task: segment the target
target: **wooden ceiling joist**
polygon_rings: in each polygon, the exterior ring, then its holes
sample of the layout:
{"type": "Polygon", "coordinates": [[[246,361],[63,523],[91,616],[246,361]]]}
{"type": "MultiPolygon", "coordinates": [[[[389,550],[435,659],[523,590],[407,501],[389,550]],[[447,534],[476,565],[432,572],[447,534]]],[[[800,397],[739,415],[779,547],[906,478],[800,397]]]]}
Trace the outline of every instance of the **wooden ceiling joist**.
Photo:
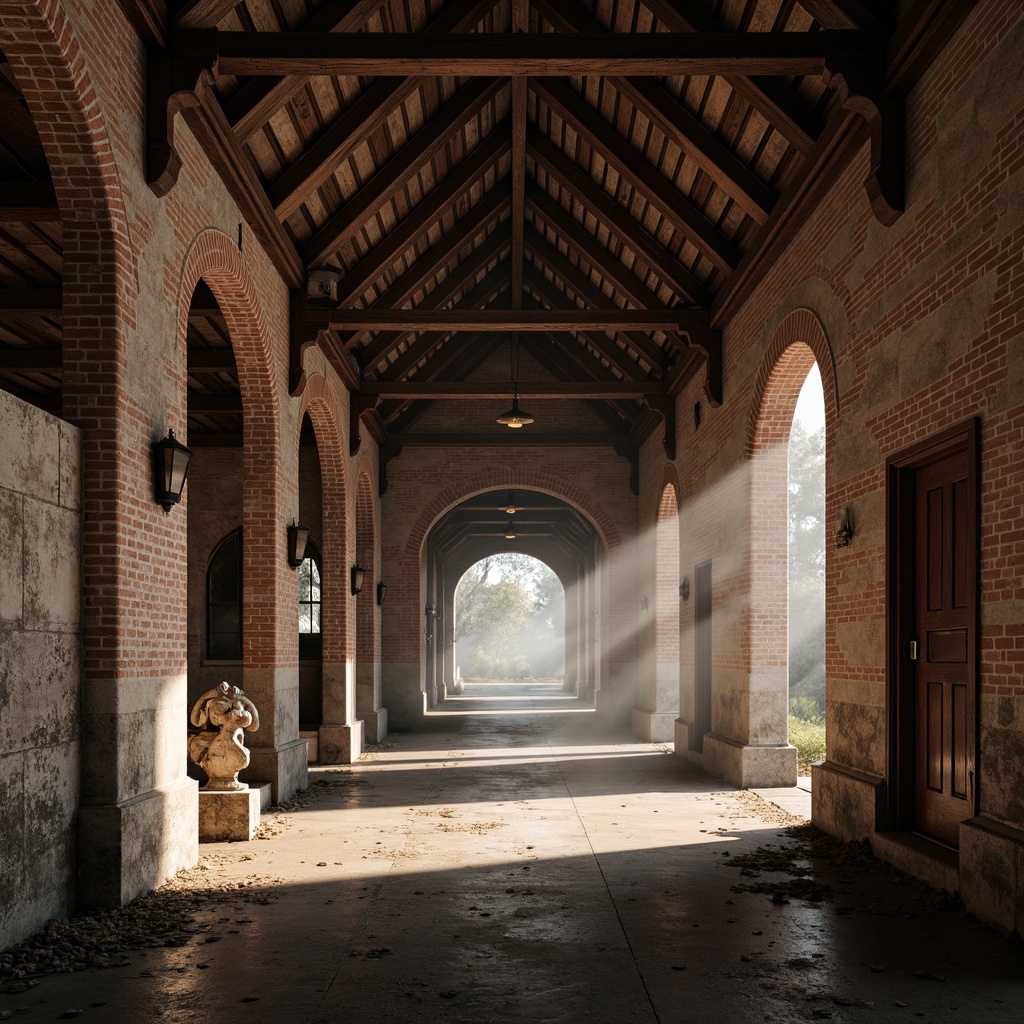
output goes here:
{"type": "MultiPolygon", "coordinates": [[[[509,397],[510,389],[508,382],[459,381],[365,381],[361,389],[365,394],[406,401],[416,399],[455,398],[461,400],[491,400],[509,397]]],[[[583,381],[538,381],[519,383],[518,394],[521,399],[530,401],[588,399],[620,400],[624,398],[643,399],[650,395],[664,395],[661,383],[646,381],[621,381],[605,382],[583,381]]]]}
{"type": "Polygon", "coordinates": [[[61,218],[53,185],[48,182],[8,182],[0,182],[0,223],[33,222],[59,222],[61,218]]]}
{"type": "Polygon", "coordinates": [[[0,372],[35,373],[52,373],[62,371],[62,349],[45,349],[34,347],[0,348],[0,372]]]}
{"type": "Polygon", "coordinates": [[[60,316],[63,308],[62,288],[0,288],[0,314],[7,316],[60,316]]]}

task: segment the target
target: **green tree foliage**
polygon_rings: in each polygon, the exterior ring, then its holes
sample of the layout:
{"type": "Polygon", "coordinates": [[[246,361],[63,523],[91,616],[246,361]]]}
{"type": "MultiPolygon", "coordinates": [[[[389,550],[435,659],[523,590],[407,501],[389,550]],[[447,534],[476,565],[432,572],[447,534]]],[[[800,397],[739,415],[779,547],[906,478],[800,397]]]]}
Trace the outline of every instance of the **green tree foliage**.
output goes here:
{"type": "Polygon", "coordinates": [[[810,698],[823,715],[825,706],[824,607],[825,534],[825,472],[824,427],[809,434],[798,420],[792,427],[789,450],[789,676],[791,698],[810,698]]]}
{"type": "Polygon", "coordinates": [[[455,598],[457,655],[463,674],[474,677],[556,675],[564,669],[564,596],[560,582],[545,564],[529,556],[504,552],[482,560],[468,570],[457,587],[455,598]]]}

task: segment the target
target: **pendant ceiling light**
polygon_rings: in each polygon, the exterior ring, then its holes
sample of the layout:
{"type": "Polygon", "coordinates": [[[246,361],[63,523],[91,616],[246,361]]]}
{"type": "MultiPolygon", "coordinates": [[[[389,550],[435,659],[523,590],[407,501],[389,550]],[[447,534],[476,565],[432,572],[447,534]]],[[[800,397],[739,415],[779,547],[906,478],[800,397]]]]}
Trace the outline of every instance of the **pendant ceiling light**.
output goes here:
{"type": "Polygon", "coordinates": [[[505,538],[506,539],[512,540],[517,538],[513,521],[510,518],[506,527],[505,538]]]}
{"type": "Polygon", "coordinates": [[[518,332],[510,343],[510,367],[513,389],[513,401],[510,409],[497,418],[497,423],[516,429],[535,422],[533,417],[527,412],[519,408],[518,403],[519,349],[518,332]]]}
{"type": "Polygon", "coordinates": [[[507,493],[509,494],[508,503],[503,510],[507,514],[511,516],[520,511],[520,508],[515,505],[514,500],[514,494],[512,490],[507,493]]]}

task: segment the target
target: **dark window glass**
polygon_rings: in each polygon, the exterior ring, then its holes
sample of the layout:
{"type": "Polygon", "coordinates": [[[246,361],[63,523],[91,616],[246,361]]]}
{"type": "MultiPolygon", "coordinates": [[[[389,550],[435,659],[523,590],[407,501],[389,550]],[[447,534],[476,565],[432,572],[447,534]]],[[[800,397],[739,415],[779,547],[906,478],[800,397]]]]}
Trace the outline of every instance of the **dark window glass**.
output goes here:
{"type": "Polygon", "coordinates": [[[322,657],[321,620],[321,579],[319,565],[315,555],[309,555],[303,561],[299,570],[299,657],[305,659],[313,659],[322,657]]]}
{"type": "Polygon", "coordinates": [[[241,531],[235,531],[220,543],[211,557],[207,575],[207,658],[213,660],[242,660],[242,600],[241,531]]]}

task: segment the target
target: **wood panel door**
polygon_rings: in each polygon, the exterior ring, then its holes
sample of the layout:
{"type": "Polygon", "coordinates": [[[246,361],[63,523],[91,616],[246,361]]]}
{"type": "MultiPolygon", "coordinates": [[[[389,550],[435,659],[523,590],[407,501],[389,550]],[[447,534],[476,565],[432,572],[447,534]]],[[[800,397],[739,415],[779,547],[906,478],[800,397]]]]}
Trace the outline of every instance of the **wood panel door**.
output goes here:
{"type": "Polygon", "coordinates": [[[979,560],[979,422],[975,419],[950,428],[887,459],[887,536],[888,820],[884,828],[921,833],[957,847],[960,822],[977,813],[976,759],[977,747],[979,560]]]}
{"type": "Polygon", "coordinates": [[[712,616],[711,561],[697,565],[695,571],[694,594],[694,610],[695,622],[694,645],[695,689],[694,727],[692,740],[693,750],[703,752],[705,734],[711,732],[712,652],[712,616]]]}
{"type": "Polygon", "coordinates": [[[915,828],[953,845],[958,845],[959,823],[972,814],[974,709],[973,672],[975,568],[973,554],[976,548],[971,508],[968,452],[963,449],[915,470],[915,620],[917,637],[915,685],[915,828]]]}

